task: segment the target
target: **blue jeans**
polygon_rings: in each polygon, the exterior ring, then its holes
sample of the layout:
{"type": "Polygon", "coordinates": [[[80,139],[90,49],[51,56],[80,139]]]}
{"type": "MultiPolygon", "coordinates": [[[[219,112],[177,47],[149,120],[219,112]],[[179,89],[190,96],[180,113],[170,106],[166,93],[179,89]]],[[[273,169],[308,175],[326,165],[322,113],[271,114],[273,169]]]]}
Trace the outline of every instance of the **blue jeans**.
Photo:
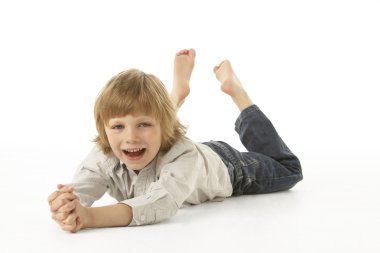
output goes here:
{"type": "Polygon", "coordinates": [[[301,166],[299,159],[293,154],[280,137],[271,122],[261,111],[255,104],[242,111],[235,123],[235,129],[239,135],[240,139],[242,143],[249,152],[239,152],[228,144],[220,141],[212,141],[204,143],[214,150],[222,159],[227,166],[233,188],[233,195],[268,193],[290,189],[303,178],[301,166]]]}

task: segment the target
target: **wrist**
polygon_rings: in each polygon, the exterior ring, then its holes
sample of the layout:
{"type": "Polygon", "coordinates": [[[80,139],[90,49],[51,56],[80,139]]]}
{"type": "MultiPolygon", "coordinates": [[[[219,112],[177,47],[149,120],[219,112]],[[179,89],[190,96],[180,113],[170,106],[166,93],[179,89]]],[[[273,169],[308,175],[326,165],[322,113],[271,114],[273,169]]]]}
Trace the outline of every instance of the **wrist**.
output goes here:
{"type": "Polygon", "coordinates": [[[94,224],[94,215],[91,207],[83,207],[83,215],[80,217],[83,219],[82,222],[83,228],[89,228],[94,227],[93,222],[94,224]]]}

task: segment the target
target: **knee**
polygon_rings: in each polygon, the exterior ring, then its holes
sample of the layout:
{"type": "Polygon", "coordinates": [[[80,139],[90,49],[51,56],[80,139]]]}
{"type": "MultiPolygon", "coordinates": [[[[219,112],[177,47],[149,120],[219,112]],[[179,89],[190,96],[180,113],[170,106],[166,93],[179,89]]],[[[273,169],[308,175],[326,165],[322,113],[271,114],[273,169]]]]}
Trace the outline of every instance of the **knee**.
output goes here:
{"type": "Polygon", "coordinates": [[[300,178],[299,182],[301,179],[302,181],[303,176],[302,172],[302,168],[300,160],[295,156],[294,156],[289,164],[286,166],[290,172],[296,176],[299,176],[300,178]]]}

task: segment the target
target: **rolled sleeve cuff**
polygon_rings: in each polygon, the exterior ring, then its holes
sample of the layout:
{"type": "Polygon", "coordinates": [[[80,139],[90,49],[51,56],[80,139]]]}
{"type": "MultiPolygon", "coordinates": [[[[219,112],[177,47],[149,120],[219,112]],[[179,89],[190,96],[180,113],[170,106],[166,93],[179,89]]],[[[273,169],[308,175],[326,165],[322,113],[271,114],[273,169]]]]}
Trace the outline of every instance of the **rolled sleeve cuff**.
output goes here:
{"type": "Polygon", "coordinates": [[[131,222],[129,226],[135,226],[140,225],[151,224],[155,223],[156,218],[155,215],[154,210],[151,205],[147,200],[148,199],[144,196],[139,196],[141,197],[137,197],[119,202],[130,206],[132,209],[133,217],[131,222]]]}
{"type": "Polygon", "coordinates": [[[169,194],[155,195],[152,196],[148,194],[119,202],[128,205],[132,208],[133,217],[131,222],[129,226],[134,226],[150,224],[158,223],[175,215],[178,210],[178,208],[173,198],[169,194]]]}

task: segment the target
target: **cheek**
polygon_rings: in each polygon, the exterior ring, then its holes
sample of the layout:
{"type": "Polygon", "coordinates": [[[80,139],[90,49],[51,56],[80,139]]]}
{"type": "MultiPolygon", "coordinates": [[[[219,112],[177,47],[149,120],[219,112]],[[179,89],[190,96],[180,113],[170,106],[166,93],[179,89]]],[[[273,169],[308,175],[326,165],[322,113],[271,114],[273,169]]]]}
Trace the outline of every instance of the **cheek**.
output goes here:
{"type": "Polygon", "coordinates": [[[108,137],[108,141],[111,147],[112,146],[114,145],[114,140],[112,138],[108,137]]]}
{"type": "Polygon", "coordinates": [[[155,135],[155,140],[158,146],[161,146],[162,142],[162,135],[161,131],[157,131],[157,133],[155,135]]]}
{"type": "Polygon", "coordinates": [[[107,138],[110,146],[111,146],[111,148],[115,147],[117,144],[117,138],[116,138],[111,135],[107,134],[107,138]]]}
{"type": "Polygon", "coordinates": [[[151,145],[153,144],[155,146],[161,146],[161,141],[162,139],[161,132],[158,128],[157,130],[151,131],[145,136],[145,139],[150,141],[151,145]]]}

